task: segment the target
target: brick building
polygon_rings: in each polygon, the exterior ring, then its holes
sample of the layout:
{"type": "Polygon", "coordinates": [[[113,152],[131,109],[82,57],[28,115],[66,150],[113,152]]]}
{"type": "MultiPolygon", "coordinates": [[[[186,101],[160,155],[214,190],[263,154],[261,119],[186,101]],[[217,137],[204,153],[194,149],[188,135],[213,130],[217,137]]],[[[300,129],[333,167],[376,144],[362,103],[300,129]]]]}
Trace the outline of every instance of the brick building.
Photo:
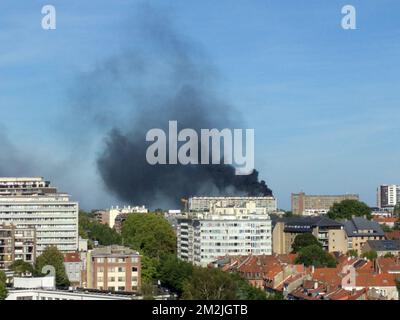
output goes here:
{"type": "Polygon", "coordinates": [[[102,290],[119,291],[136,292],[140,290],[141,280],[141,258],[138,252],[122,246],[113,245],[111,246],[97,248],[88,252],[86,262],[86,286],[89,288],[102,290]]]}

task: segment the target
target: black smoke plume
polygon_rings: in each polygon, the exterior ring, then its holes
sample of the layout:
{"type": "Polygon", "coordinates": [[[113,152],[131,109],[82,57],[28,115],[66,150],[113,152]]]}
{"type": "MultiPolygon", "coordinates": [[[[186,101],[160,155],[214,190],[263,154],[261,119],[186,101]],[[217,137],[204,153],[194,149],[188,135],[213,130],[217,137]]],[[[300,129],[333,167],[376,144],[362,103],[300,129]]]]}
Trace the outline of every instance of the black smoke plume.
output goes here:
{"type": "Polygon", "coordinates": [[[140,35],[140,40],[123,54],[110,60],[101,66],[86,79],[86,88],[88,92],[85,97],[90,106],[97,105],[89,110],[99,124],[106,126],[110,122],[110,132],[105,140],[105,146],[97,161],[98,170],[107,188],[121,200],[127,203],[145,204],[152,207],[178,205],[182,197],[205,195],[271,195],[272,191],[267,186],[264,181],[259,181],[257,170],[247,176],[235,176],[235,168],[229,165],[149,165],[146,160],[146,151],[150,143],[145,141],[146,133],[153,128],[163,128],[167,133],[168,121],[175,119],[178,123],[178,129],[191,128],[199,132],[202,128],[207,129],[240,128],[242,123],[240,113],[223,99],[219,98],[217,91],[218,74],[205,57],[199,48],[173,30],[172,23],[152,9],[141,8],[139,25],[135,25],[135,33],[140,35]],[[97,103],[92,102],[96,95],[97,103]]]}

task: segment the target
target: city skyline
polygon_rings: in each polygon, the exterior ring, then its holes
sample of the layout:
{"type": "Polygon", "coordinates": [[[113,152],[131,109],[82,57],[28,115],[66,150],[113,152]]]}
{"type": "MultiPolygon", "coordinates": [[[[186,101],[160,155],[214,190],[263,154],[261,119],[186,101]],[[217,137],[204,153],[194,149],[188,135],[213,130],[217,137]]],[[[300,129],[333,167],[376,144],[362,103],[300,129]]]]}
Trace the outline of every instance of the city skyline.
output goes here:
{"type": "MultiPolygon", "coordinates": [[[[167,5],[159,1],[151,1],[153,14],[169,21],[172,28],[195,45],[196,53],[209,63],[216,74],[218,95],[238,110],[244,127],[255,129],[255,167],[277,197],[279,208],[290,209],[290,194],[303,191],[309,194],[359,194],[361,200],[372,206],[376,206],[376,188],[382,184],[399,184],[400,173],[395,170],[400,152],[394,148],[399,130],[396,124],[400,118],[398,107],[399,67],[397,63],[400,47],[395,41],[400,29],[395,13],[400,5],[391,1],[381,1],[379,6],[361,1],[351,1],[357,10],[357,30],[344,30],[340,27],[342,2],[337,0],[323,5],[315,1],[295,4],[255,1],[249,7],[223,0],[217,3],[188,1],[167,5]]],[[[101,99],[90,106],[98,111],[95,125],[86,112],[74,109],[80,84],[84,83],[86,75],[112,57],[130,50],[145,49],[140,28],[136,30],[136,18],[144,9],[137,1],[117,1],[118,7],[99,0],[95,7],[87,3],[52,1],[57,10],[57,30],[41,30],[41,4],[17,4],[4,0],[0,5],[0,37],[7,45],[0,49],[1,95],[0,143],[5,151],[0,157],[0,176],[45,176],[61,189],[67,191],[88,210],[121,203],[104,186],[96,168],[96,158],[101,150],[111,122],[120,124],[121,128],[130,127],[127,118],[136,116],[123,102],[115,101],[113,111],[103,106],[101,99]]]]}

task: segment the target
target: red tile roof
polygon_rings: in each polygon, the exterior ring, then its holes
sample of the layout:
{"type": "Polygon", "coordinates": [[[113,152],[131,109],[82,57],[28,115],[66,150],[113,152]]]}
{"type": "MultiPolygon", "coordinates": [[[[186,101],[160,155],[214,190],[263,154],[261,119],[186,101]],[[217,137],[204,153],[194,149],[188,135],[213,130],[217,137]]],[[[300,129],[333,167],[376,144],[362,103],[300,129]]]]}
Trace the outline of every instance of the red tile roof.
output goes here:
{"type": "Polygon", "coordinates": [[[357,273],[361,274],[361,273],[365,274],[366,273],[374,273],[374,267],[373,262],[368,260],[369,261],[367,261],[359,267],[356,268],[357,273]]]}
{"type": "Polygon", "coordinates": [[[79,253],[65,253],[64,256],[64,262],[81,262],[80,256],[79,253]]]}
{"type": "Polygon", "coordinates": [[[366,294],[367,290],[367,289],[363,288],[365,289],[350,291],[348,291],[344,289],[339,289],[327,295],[327,298],[328,296],[330,300],[356,300],[366,294]]]}
{"type": "Polygon", "coordinates": [[[375,217],[374,216],[373,221],[377,222],[381,224],[388,223],[394,223],[398,221],[399,219],[396,217],[375,217]]]}
{"type": "Polygon", "coordinates": [[[327,285],[332,288],[336,288],[340,286],[342,282],[342,276],[340,270],[337,268],[315,268],[315,270],[313,274],[312,273],[313,280],[316,280],[327,285]]]}
{"type": "Polygon", "coordinates": [[[386,258],[382,257],[378,258],[376,262],[378,267],[381,272],[386,273],[400,273],[400,257],[398,256],[396,257],[390,258],[386,258]]]}
{"type": "Polygon", "coordinates": [[[399,276],[397,275],[386,273],[382,273],[380,274],[358,274],[356,277],[356,286],[359,287],[389,287],[396,286],[396,278],[399,276]]]}

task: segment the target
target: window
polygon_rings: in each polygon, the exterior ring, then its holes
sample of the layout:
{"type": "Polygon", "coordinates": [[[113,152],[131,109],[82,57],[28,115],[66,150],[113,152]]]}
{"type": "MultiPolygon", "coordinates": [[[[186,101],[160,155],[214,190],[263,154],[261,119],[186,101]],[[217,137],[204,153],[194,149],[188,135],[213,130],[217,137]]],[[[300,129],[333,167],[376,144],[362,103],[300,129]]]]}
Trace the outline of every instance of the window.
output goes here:
{"type": "Polygon", "coordinates": [[[33,297],[31,296],[20,296],[22,297],[17,297],[17,300],[33,300],[33,297]]]}
{"type": "Polygon", "coordinates": [[[125,287],[123,286],[119,287],[118,286],[118,291],[124,291],[125,289],[125,287]]]}

